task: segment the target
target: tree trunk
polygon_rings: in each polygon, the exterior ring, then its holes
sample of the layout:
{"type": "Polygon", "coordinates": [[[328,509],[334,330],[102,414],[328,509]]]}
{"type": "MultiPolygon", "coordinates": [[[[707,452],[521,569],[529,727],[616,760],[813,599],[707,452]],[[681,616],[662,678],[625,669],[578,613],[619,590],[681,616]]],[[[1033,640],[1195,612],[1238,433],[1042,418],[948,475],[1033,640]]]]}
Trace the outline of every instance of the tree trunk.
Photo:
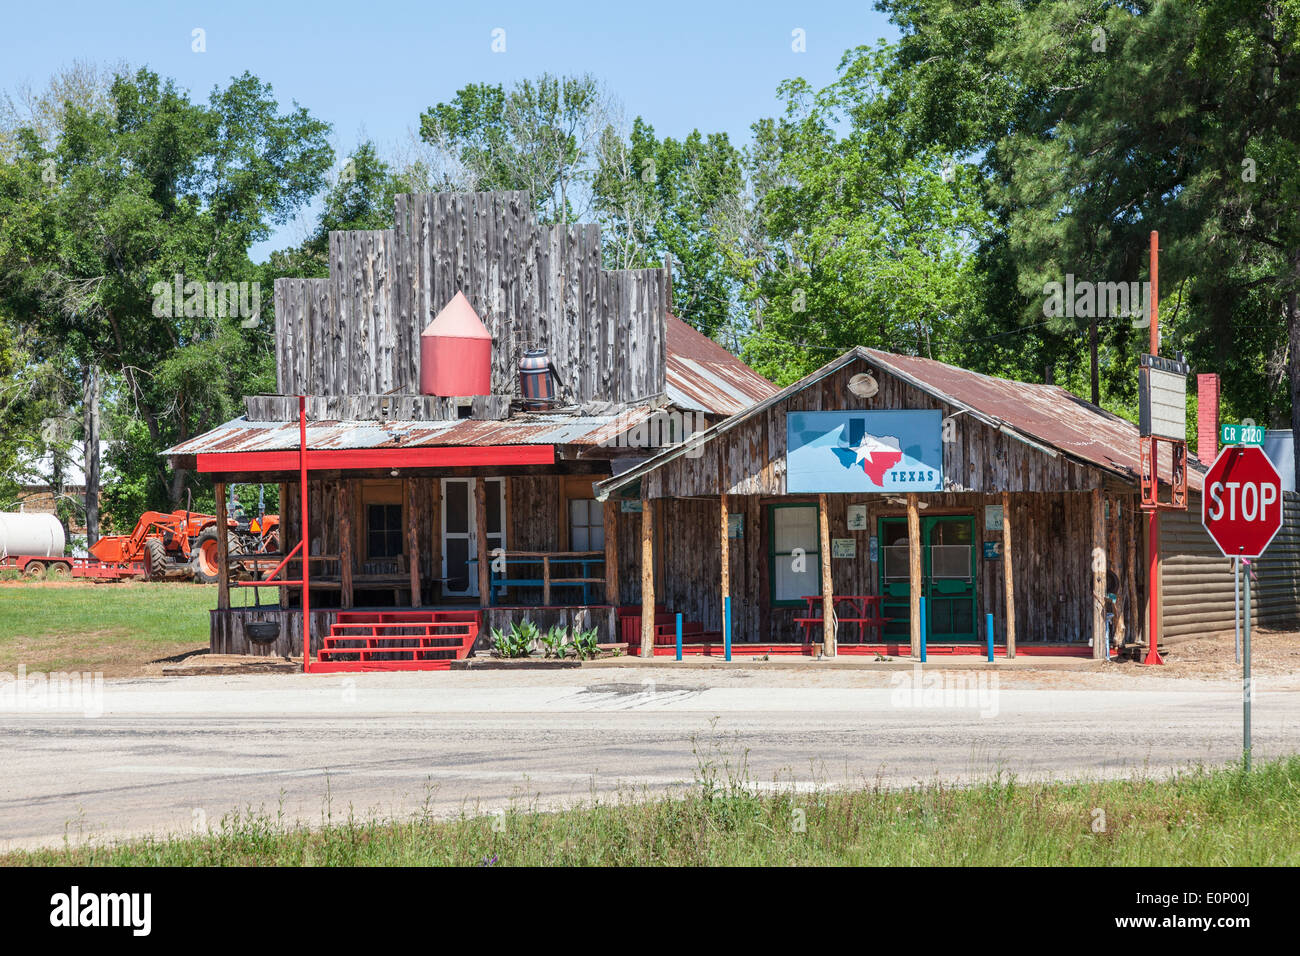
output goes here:
{"type": "Polygon", "coordinates": [[[96,362],[87,366],[83,391],[84,443],[83,457],[85,486],[84,491],[84,502],[87,548],[93,546],[100,537],[100,517],[99,502],[100,480],[100,404],[102,392],[102,371],[96,362]]]}

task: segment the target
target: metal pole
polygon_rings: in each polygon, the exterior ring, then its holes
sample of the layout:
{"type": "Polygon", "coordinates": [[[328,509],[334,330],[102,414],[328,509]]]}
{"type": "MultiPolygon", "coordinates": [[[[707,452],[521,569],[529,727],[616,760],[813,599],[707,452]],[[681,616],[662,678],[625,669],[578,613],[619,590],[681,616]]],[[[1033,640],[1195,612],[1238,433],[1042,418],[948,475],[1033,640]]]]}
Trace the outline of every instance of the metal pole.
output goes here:
{"type": "Polygon", "coordinates": [[[724,599],[724,616],[723,625],[724,641],[725,661],[731,661],[732,657],[731,636],[731,597],[729,596],[724,599]]]}
{"type": "Polygon", "coordinates": [[[994,662],[994,630],[993,613],[986,614],[987,637],[987,658],[990,663],[994,662]]]}
{"type": "Polygon", "coordinates": [[[1243,677],[1243,749],[1244,767],[1248,772],[1251,768],[1251,704],[1253,693],[1251,683],[1251,610],[1252,599],[1251,570],[1248,564],[1245,575],[1245,591],[1243,628],[1244,632],[1243,677]]]}
{"type": "MultiPolygon", "coordinates": [[[[1159,511],[1157,506],[1151,505],[1148,518],[1148,540],[1149,554],[1147,587],[1148,593],[1148,652],[1143,663],[1147,665],[1162,665],[1163,661],[1158,653],[1158,638],[1161,595],[1159,573],[1159,511]]],[[[1149,305],[1150,309],[1149,350],[1153,358],[1159,354],[1158,285],[1158,233],[1153,230],[1150,234],[1149,265],[1150,285],[1149,305]]],[[[1151,456],[1152,480],[1155,486],[1157,499],[1159,485],[1158,446],[1152,441],[1151,456]]]]}
{"type": "Polygon", "coordinates": [[[676,660],[681,662],[683,653],[683,616],[680,611],[676,615],[676,660]]]}
{"type": "Polygon", "coordinates": [[[1241,586],[1240,575],[1240,557],[1234,557],[1234,619],[1235,623],[1234,640],[1234,651],[1235,663],[1241,664],[1241,630],[1240,607],[1240,590],[1241,586]]]}
{"type": "Polygon", "coordinates": [[[303,618],[303,673],[310,673],[310,607],[309,584],[309,521],[307,478],[305,395],[299,395],[300,433],[299,465],[300,477],[300,502],[302,541],[301,553],[302,569],[302,590],[301,607],[303,618]]]}

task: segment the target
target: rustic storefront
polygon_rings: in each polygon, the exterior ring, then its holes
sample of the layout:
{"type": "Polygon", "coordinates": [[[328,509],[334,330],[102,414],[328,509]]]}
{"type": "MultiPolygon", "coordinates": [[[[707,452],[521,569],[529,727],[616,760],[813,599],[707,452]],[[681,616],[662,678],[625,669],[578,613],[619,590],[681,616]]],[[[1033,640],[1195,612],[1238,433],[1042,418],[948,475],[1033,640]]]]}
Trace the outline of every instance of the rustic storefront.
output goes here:
{"type": "MultiPolygon", "coordinates": [[[[686,449],[670,449],[597,487],[603,498],[638,500],[645,525],[643,563],[693,571],[646,578],[659,623],[637,635],[639,653],[676,653],[666,612],[689,607],[705,632],[687,639],[687,652],[719,654],[724,605],[729,597],[731,640],[744,653],[810,652],[817,643],[829,652],[918,655],[923,639],[928,653],[984,651],[990,620],[998,654],[1049,653],[1099,657],[1146,642],[1145,518],[1140,506],[1138,429],[1058,388],[993,378],[925,359],[860,348],[695,438],[686,449]]],[[[1232,628],[1231,565],[1203,556],[1199,581],[1183,581],[1190,554],[1204,551],[1185,530],[1199,512],[1201,466],[1193,460],[1188,475],[1189,513],[1173,513],[1162,531],[1163,619],[1206,622],[1208,632],[1232,628]],[[1212,580],[1218,589],[1206,605],[1194,591],[1212,580]]],[[[1288,560],[1262,570],[1278,595],[1277,622],[1295,617],[1295,565],[1288,560]]]]}

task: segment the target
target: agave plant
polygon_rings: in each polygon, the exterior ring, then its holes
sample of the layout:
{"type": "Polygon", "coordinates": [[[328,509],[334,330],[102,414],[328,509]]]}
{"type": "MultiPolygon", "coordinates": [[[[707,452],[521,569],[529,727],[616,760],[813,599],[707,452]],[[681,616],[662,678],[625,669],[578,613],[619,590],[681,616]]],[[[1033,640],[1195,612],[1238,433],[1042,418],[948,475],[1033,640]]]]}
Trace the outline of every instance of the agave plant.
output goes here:
{"type": "Polygon", "coordinates": [[[519,623],[512,623],[509,632],[504,632],[497,628],[492,628],[491,634],[494,648],[499,656],[507,658],[527,657],[532,651],[539,636],[538,628],[530,620],[519,623]]]}
{"type": "Polygon", "coordinates": [[[545,636],[540,639],[543,647],[545,656],[549,658],[561,658],[565,656],[568,639],[567,629],[559,625],[552,625],[548,630],[545,636]]]}

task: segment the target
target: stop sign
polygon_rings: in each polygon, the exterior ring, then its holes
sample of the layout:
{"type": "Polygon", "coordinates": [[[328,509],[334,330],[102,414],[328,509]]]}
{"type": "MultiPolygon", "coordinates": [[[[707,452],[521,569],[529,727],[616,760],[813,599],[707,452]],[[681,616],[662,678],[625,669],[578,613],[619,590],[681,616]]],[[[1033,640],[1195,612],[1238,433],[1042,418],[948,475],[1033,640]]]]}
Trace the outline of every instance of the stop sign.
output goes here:
{"type": "Polygon", "coordinates": [[[1229,557],[1257,558],[1264,552],[1282,525],[1283,518],[1282,487],[1278,473],[1263,451],[1257,446],[1226,447],[1218,456],[1205,476],[1202,497],[1202,523],[1223,554],[1229,557]]]}

